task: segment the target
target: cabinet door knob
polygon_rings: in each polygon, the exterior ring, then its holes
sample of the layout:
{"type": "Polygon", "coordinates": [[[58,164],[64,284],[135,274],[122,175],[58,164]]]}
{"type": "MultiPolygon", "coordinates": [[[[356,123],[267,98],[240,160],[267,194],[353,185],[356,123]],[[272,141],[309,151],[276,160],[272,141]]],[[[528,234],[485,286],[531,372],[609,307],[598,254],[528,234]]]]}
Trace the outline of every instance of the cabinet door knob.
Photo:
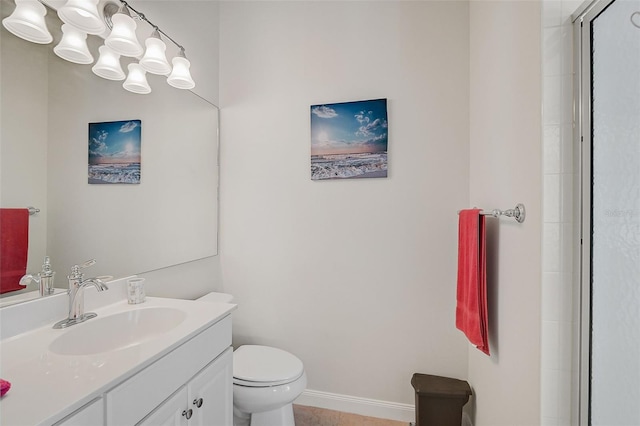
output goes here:
{"type": "Polygon", "coordinates": [[[192,409],[187,409],[189,410],[185,410],[182,412],[182,416],[184,416],[188,419],[190,419],[192,417],[193,411],[192,409]]]}
{"type": "Polygon", "coordinates": [[[196,405],[197,408],[199,408],[201,407],[203,403],[203,399],[201,398],[197,398],[199,399],[194,399],[193,404],[196,405]]]}

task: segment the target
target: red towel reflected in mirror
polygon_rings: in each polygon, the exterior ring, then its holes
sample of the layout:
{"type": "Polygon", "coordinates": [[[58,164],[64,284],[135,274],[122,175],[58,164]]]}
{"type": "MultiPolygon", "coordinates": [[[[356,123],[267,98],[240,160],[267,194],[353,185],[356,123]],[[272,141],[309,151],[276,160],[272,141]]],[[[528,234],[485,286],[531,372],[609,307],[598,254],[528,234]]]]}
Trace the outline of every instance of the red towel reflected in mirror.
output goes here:
{"type": "Polygon", "coordinates": [[[19,284],[20,279],[26,274],[28,251],[29,219],[29,213],[28,209],[20,209],[2,208],[0,211],[0,294],[25,288],[19,284]]]}

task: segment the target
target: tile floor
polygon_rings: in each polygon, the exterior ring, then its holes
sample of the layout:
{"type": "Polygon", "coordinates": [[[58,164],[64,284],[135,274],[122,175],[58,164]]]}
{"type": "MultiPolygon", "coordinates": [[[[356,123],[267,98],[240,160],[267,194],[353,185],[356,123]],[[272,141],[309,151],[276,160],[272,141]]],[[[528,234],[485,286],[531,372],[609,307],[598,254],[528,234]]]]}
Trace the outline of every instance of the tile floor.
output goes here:
{"type": "Polygon", "coordinates": [[[294,405],[294,414],[296,426],[408,426],[408,423],[398,421],[369,417],[314,407],[298,405],[294,405]]]}

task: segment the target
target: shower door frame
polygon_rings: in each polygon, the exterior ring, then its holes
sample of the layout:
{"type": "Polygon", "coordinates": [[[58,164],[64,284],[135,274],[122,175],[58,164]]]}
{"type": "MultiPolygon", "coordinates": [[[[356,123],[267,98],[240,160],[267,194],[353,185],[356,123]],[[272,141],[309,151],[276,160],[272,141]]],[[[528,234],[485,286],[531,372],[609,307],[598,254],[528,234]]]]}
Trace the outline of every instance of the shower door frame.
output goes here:
{"type": "Polygon", "coordinates": [[[591,337],[592,321],[591,317],[592,303],[591,299],[592,289],[592,228],[591,218],[592,212],[592,115],[592,22],[610,5],[617,0],[595,0],[578,9],[572,17],[574,26],[574,95],[574,142],[579,147],[578,176],[578,190],[576,194],[578,201],[579,234],[575,253],[579,253],[579,272],[578,277],[579,289],[580,329],[578,357],[579,368],[577,404],[577,425],[586,426],[591,424],[590,406],[591,396],[591,337]]]}

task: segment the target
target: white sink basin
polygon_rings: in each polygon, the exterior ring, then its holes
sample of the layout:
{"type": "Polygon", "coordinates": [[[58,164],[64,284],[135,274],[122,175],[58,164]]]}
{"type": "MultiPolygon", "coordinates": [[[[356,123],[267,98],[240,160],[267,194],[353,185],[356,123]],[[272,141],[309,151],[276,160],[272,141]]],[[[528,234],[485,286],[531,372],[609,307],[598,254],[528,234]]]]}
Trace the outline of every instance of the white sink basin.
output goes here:
{"type": "Polygon", "coordinates": [[[185,311],[168,307],[151,307],[132,310],[102,317],[98,316],[85,322],[71,327],[60,336],[52,341],[49,348],[51,352],[62,355],[89,355],[122,349],[134,346],[159,336],[182,323],[187,316],[185,311]]]}

